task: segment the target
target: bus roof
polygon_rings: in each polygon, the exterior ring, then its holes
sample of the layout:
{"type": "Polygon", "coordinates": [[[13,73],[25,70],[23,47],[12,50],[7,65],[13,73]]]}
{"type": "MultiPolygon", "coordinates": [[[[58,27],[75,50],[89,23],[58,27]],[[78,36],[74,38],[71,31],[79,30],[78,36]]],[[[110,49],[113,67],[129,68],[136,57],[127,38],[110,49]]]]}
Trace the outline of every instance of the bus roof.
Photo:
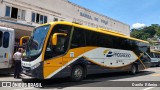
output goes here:
{"type": "Polygon", "coordinates": [[[4,27],[0,26],[0,31],[9,31],[13,32],[14,30],[14,29],[6,27],[4,27]]]}
{"type": "Polygon", "coordinates": [[[119,37],[126,38],[132,40],[141,41],[139,42],[150,43],[147,41],[141,40],[136,38],[130,37],[121,33],[110,30],[108,30],[100,28],[93,28],[86,26],[74,23],[70,22],[62,21],[59,21],[55,22],[51,22],[44,24],[42,24],[42,26],[45,25],[50,24],[54,25],[59,24],[71,25],[77,27],[90,30],[90,31],[99,32],[97,33],[102,33],[114,36],[119,37]]]}

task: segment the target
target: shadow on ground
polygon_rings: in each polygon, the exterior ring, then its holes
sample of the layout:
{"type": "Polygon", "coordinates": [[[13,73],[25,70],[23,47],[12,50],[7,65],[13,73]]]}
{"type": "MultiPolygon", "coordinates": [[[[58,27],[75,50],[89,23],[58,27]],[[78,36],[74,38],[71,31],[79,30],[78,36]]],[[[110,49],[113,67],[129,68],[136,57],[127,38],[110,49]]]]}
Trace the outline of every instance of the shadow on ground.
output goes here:
{"type": "Polygon", "coordinates": [[[147,75],[155,73],[156,72],[150,71],[142,71],[140,72],[135,75],[131,75],[125,72],[109,73],[100,74],[88,75],[83,81],[79,82],[71,82],[69,78],[61,78],[55,79],[45,80],[29,79],[24,79],[21,81],[31,83],[36,82],[41,83],[43,87],[42,86],[42,90],[43,88],[45,89],[56,88],[61,89],[67,87],[102,87],[102,86],[94,84],[95,83],[107,82],[110,81],[121,79],[136,77],[141,76],[147,75]]]}

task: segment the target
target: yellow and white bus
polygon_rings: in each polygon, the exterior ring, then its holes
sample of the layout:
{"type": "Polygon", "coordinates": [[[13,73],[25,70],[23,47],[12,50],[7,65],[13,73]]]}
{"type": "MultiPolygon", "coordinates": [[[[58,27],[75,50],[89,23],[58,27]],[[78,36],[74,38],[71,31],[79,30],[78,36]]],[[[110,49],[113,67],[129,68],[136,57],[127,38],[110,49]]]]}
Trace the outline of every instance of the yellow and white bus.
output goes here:
{"type": "Polygon", "coordinates": [[[6,72],[4,73],[9,73],[7,72],[9,69],[9,72],[11,68],[13,64],[12,65],[13,61],[12,63],[12,57],[14,50],[15,37],[15,33],[14,29],[0,26],[0,73],[2,73],[3,73],[5,69],[6,72]],[[1,71],[2,69],[2,72],[1,71]]]}
{"type": "Polygon", "coordinates": [[[160,66],[160,52],[153,50],[152,49],[150,53],[151,61],[151,66],[160,66]]]}
{"type": "Polygon", "coordinates": [[[150,47],[148,42],[141,40],[129,37],[125,35],[115,32],[109,30],[105,30],[96,28],[92,28],[85,26],[68,22],[60,21],[62,22],[51,22],[40,26],[35,29],[32,34],[26,46],[25,55],[22,62],[23,73],[32,77],[40,79],[47,79],[61,77],[70,77],[74,81],[80,81],[89,74],[102,73],[108,72],[123,71],[129,71],[133,74],[140,70],[150,67],[150,59],[147,53],[150,53],[150,47]]]}

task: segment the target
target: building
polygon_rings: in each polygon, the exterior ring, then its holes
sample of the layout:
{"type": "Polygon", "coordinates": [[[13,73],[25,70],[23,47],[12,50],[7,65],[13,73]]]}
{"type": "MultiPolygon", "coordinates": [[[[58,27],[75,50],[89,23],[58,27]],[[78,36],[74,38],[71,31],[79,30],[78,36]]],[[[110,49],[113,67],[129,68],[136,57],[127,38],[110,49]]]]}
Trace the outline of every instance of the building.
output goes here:
{"type": "Polygon", "coordinates": [[[119,32],[129,36],[130,34],[130,26],[126,24],[119,21],[115,20],[111,18],[97,13],[70,2],[67,0],[0,0],[0,26],[4,26],[14,28],[16,31],[16,40],[17,40],[22,36],[26,35],[30,35],[30,34],[34,27],[47,22],[63,20],[66,21],[74,22],[78,23],[92,27],[101,28],[103,28],[119,32]]]}

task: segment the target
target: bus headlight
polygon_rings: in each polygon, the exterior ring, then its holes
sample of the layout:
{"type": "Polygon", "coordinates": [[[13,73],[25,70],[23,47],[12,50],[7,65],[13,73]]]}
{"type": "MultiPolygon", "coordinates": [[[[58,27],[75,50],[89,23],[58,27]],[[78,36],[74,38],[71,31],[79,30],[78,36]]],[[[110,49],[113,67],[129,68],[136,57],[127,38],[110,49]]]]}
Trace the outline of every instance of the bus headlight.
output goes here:
{"type": "Polygon", "coordinates": [[[41,64],[39,63],[36,64],[31,67],[32,70],[36,68],[41,64]]]}

